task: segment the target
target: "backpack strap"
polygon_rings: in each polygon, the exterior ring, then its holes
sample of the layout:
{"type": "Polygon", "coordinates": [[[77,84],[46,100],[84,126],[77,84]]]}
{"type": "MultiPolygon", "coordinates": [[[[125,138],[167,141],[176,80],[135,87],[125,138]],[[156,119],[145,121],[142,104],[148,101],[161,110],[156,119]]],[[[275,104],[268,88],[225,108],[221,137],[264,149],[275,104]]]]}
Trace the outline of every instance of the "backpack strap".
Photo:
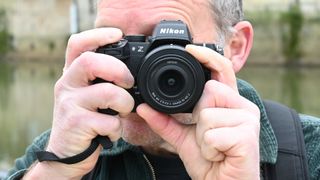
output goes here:
{"type": "Polygon", "coordinates": [[[276,138],[278,142],[278,155],[276,164],[264,164],[262,168],[265,179],[280,180],[308,180],[309,178],[308,167],[307,163],[305,146],[303,133],[299,116],[296,111],[276,102],[268,100],[264,100],[264,104],[266,109],[267,115],[275,134],[276,138]]]}

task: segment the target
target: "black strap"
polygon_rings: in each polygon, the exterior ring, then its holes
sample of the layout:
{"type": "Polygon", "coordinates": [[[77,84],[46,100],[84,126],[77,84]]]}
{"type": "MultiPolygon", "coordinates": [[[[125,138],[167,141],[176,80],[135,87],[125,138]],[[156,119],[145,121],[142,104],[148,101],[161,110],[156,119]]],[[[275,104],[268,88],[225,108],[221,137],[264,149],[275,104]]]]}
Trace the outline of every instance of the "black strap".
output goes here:
{"type": "Polygon", "coordinates": [[[98,147],[100,143],[102,145],[104,149],[110,149],[113,145],[109,138],[105,136],[97,136],[97,137],[93,139],[90,145],[86,150],[81,153],[71,157],[64,158],[60,158],[53,153],[52,152],[44,151],[40,151],[36,152],[37,160],[38,158],[39,162],[46,161],[53,161],[60,162],[66,164],[75,164],[84,160],[94,153],[94,152],[98,147]]]}
{"type": "Polygon", "coordinates": [[[264,100],[264,104],[266,108],[267,115],[274,131],[276,138],[278,142],[278,155],[276,164],[264,164],[263,168],[265,179],[278,180],[308,180],[309,178],[308,168],[306,156],[305,146],[303,133],[299,116],[296,111],[276,102],[264,100]]]}

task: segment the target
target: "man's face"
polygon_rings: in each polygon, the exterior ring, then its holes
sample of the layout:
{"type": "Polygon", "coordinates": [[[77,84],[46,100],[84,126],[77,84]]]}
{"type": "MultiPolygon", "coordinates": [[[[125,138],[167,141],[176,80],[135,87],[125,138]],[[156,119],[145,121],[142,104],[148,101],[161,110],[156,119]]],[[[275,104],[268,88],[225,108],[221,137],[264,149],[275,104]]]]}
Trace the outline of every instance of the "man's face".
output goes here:
{"type": "Polygon", "coordinates": [[[154,27],[157,24],[162,20],[181,20],[187,24],[192,34],[195,43],[200,42],[213,42],[215,38],[215,26],[211,14],[211,10],[209,7],[208,0],[100,0],[98,4],[96,23],[96,27],[115,27],[119,28],[127,35],[140,34],[151,35],[154,27]]]}
{"type": "MultiPolygon", "coordinates": [[[[133,35],[138,34],[151,35],[154,27],[157,24],[162,20],[181,20],[187,24],[191,32],[193,38],[193,42],[198,43],[211,43],[215,42],[216,36],[215,26],[207,0],[100,0],[98,4],[96,23],[96,27],[116,27],[122,30],[125,35],[133,35]]],[[[128,117],[120,119],[123,126],[123,138],[133,144],[145,146],[158,146],[162,145],[162,139],[153,133],[143,119],[132,113],[128,117]]],[[[177,120],[183,123],[190,123],[192,120],[190,114],[180,114],[175,116],[177,120]]]]}

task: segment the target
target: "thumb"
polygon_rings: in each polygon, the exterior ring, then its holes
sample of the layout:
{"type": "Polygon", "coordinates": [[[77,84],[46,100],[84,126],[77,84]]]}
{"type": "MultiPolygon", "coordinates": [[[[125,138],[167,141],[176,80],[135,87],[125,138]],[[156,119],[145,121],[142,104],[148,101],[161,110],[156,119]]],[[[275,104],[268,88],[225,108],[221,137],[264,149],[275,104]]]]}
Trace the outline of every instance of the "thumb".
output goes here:
{"type": "Polygon", "coordinates": [[[172,117],[168,115],[159,112],[153,109],[149,106],[146,104],[142,104],[137,107],[137,111],[138,115],[142,117],[147,123],[151,129],[167,142],[172,145],[175,149],[179,149],[184,140],[187,135],[187,128],[183,125],[179,123],[172,117]]]}

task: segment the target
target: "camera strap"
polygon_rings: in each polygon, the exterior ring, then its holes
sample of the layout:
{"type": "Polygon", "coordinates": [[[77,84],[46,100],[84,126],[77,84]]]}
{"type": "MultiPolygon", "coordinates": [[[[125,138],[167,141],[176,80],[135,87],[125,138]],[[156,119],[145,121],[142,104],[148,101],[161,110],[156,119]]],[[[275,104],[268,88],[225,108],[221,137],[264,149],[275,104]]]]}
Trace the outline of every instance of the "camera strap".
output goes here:
{"type": "Polygon", "coordinates": [[[113,145],[110,139],[106,136],[101,136],[99,135],[93,139],[90,145],[86,150],[81,153],[74,156],[63,158],[59,158],[58,156],[51,152],[45,151],[40,151],[36,152],[36,156],[39,162],[46,161],[54,161],[66,164],[75,164],[80,162],[86,159],[93,154],[100,144],[101,144],[104,149],[108,149],[112,148],[113,145]]]}

